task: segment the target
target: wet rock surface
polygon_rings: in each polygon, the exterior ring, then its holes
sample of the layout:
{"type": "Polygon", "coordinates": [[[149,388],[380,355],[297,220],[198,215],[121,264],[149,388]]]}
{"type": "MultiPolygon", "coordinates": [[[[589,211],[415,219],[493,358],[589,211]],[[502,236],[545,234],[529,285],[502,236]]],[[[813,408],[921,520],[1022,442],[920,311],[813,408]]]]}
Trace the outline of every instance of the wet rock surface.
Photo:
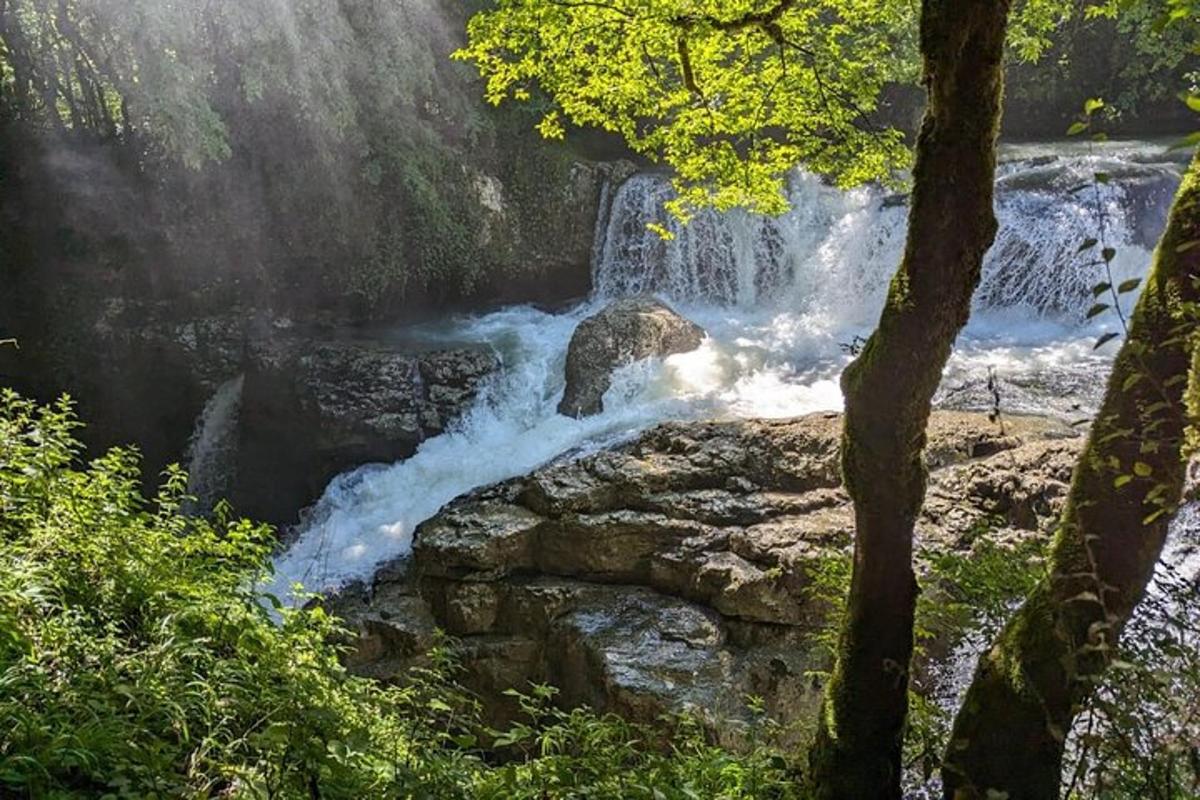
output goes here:
{"type": "Polygon", "coordinates": [[[617,301],[580,323],[571,339],[566,362],[566,385],[563,398],[558,407],[558,413],[578,418],[598,414],[603,410],[603,394],[610,388],[613,370],[653,356],[664,356],[691,351],[700,346],[704,337],[704,330],[653,297],[636,297],[617,301]]]}
{"type": "MultiPolygon", "coordinates": [[[[662,424],[622,447],[561,463],[462,497],[417,529],[413,556],[379,573],[371,586],[347,590],[331,603],[363,637],[351,663],[361,672],[381,678],[401,677],[404,667],[420,660],[435,626],[458,638],[465,654],[466,680],[500,721],[516,711],[502,690],[541,681],[556,684],[567,704],[585,703],[649,723],[666,711],[689,709],[705,717],[720,740],[736,745],[748,718],[747,697],[758,695],[777,718],[809,719],[821,697],[811,672],[826,668],[827,655],[813,636],[827,611],[811,592],[816,569],[828,558],[846,557],[851,545],[854,515],[838,478],[838,415],[814,415],[791,420],[662,424]]],[[[939,412],[929,426],[930,491],[917,533],[925,546],[967,551],[984,535],[1007,540],[1046,535],[1063,500],[1080,438],[1058,421],[1010,417],[1002,428],[978,413],[939,412]]]]}
{"type": "Polygon", "coordinates": [[[345,470],[365,463],[394,461],[410,456],[425,439],[439,434],[473,403],[484,382],[499,366],[496,355],[489,349],[460,348],[411,353],[382,343],[354,341],[325,341],[289,336],[253,343],[248,348],[241,414],[235,503],[241,512],[263,519],[281,522],[314,500],[332,477],[345,470]]]}
{"type": "MultiPolygon", "coordinates": [[[[228,464],[222,457],[216,497],[232,500],[238,512],[276,525],[295,522],[298,510],[311,505],[335,474],[373,461],[393,461],[411,455],[423,440],[441,433],[469,407],[500,361],[489,347],[449,347],[430,342],[397,343],[386,328],[353,330],[353,339],[335,318],[316,317],[303,323],[260,309],[233,306],[218,314],[180,314],[169,304],[122,299],[97,305],[87,323],[85,343],[71,348],[72,358],[88,367],[69,366],[71,392],[80,396],[79,414],[87,423],[84,442],[93,450],[135,443],[143,454],[147,493],[153,493],[168,463],[197,467],[196,447],[212,402],[227,384],[245,375],[234,401],[237,420],[228,464]]],[[[21,358],[51,358],[50,347],[0,350],[0,372],[21,358]]],[[[30,395],[53,397],[59,389],[16,380],[15,387],[30,395]]],[[[17,362],[13,368],[16,373],[28,368],[17,362]]]]}

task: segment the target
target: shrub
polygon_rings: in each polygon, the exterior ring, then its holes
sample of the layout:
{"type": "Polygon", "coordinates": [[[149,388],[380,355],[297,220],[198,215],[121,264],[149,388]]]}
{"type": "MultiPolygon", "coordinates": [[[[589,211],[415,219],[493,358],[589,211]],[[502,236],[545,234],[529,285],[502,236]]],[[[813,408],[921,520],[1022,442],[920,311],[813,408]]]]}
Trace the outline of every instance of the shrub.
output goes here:
{"type": "Polygon", "coordinates": [[[404,686],[384,686],[346,673],[336,644],[349,634],[316,603],[302,609],[285,609],[260,592],[275,539],[270,528],[234,519],[222,508],[209,521],[182,514],[186,481],[179,469],[169,470],[157,498],[147,502],[139,492],[139,460],[134,450],[116,449],[82,466],[70,402],[43,408],[6,390],[0,393],[0,796],[59,797],[413,798],[678,800],[794,797],[796,781],[786,761],[765,744],[740,757],[710,745],[698,723],[683,718],[654,731],[583,710],[563,711],[552,706],[553,690],[538,686],[519,699],[529,718],[502,732],[484,727],[477,702],[453,682],[453,653],[442,645],[432,653],[433,669],[414,671],[404,686]]]}

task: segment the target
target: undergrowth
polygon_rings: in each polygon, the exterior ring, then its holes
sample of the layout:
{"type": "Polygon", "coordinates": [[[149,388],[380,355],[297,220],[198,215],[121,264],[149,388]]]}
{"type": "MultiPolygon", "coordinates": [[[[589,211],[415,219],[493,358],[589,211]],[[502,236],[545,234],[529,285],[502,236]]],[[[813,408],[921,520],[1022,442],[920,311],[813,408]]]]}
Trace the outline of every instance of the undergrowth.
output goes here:
{"type": "Polygon", "coordinates": [[[736,756],[710,744],[700,724],[683,717],[652,730],[585,710],[564,711],[553,706],[553,689],[537,686],[517,696],[526,716],[505,731],[486,727],[478,703],[455,683],[453,651],[441,645],[432,655],[432,667],[414,672],[401,687],[354,678],[343,668],[339,645],[349,634],[316,603],[301,609],[282,608],[260,592],[275,537],[269,528],[233,518],[224,509],[208,521],[182,514],[186,481],[181,471],[170,470],[153,502],[142,499],[137,453],[118,448],[83,465],[70,402],[43,408],[6,390],[0,393],[0,796],[71,798],[335,798],[703,800],[794,799],[797,783],[788,761],[765,741],[736,756]]]}

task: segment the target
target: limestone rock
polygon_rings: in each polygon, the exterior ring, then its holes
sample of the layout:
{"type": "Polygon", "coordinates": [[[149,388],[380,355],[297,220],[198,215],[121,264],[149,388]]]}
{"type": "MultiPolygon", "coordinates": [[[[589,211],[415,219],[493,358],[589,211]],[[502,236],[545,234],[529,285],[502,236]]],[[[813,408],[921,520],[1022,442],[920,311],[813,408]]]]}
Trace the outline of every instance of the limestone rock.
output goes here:
{"type": "MultiPolygon", "coordinates": [[[[552,465],[460,498],[417,529],[412,557],[399,572],[381,573],[367,593],[337,599],[335,607],[367,636],[354,666],[369,675],[399,677],[408,641],[382,628],[381,617],[431,620],[461,642],[468,686],[478,692],[498,723],[517,712],[502,690],[541,681],[555,684],[566,704],[585,703],[651,724],[664,712],[690,710],[702,715],[717,740],[736,747],[749,719],[747,697],[762,696],[770,713],[783,720],[809,719],[821,699],[810,673],[827,668],[828,654],[812,635],[827,611],[812,593],[814,572],[827,558],[849,556],[854,514],[838,478],[839,416],[820,414],[791,420],[671,423],[658,426],[624,446],[552,465]],[[395,653],[380,645],[399,637],[403,643],[395,653]]],[[[918,523],[918,537],[926,548],[966,551],[990,524],[1001,539],[1046,535],[1063,500],[1080,438],[1065,424],[1034,418],[1009,418],[1001,429],[979,413],[935,413],[929,429],[930,499],[918,523]]]]}
{"type": "Polygon", "coordinates": [[[566,388],[558,409],[559,413],[576,418],[598,414],[603,410],[603,396],[610,386],[613,370],[647,358],[691,351],[700,346],[704,337],[703,330],[654,298],[639,297],[616,301],[597,314],[580,323],[571,339],[566,362],[566,388]]]}
{"type": "Polygon", "coordinates": [[[464,348],[426,352],[405,352],[384,343],[277,337],[253,343],[248,352],[242,403],[235,503],[241,512],[273,522],[285,521],[313,501],[332,477],[349,468],[372,462],[391,462],[410,456],[424,439],[440,433],[471,404],[488,376],[499,366],[495,355],[488,350],[464,348]]]}

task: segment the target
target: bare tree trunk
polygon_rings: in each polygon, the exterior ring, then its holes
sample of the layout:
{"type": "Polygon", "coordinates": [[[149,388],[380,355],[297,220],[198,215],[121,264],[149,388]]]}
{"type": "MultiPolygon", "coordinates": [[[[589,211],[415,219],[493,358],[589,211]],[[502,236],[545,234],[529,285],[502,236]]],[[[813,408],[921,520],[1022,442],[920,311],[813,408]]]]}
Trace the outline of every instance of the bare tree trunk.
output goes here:
{"type": "Polygon", "coordinates": [[[1194,340],[1200,284],[1200,182],[1200,160],[1193,160],[1182,184],[1127,338],[1116,360],[1104,402],[1079,461],[1051,555],[1051,570],[982,659],[957,719],[943,770],[946,798],[1051,798],[1059,796],[1064,742],[1075,717],[1113,659],[1118,636],[1144,594],[1164,544],[1170,519],[1181,498],[1185,474],[1184,440],[1189,422],[1189,396],[1195,397],[1194,340]]]}
{"type": "Polygon", "coordinates": [[[918,141],[906,252],[890,289],[878,329],[843,377],[846,411],[842,450],[844,480],[856,508],[856,547],[847,618],[810,761],[813,787],[819,798],[899,798],[903,731],[907,709],[908,673],[913,647],[913,616],[918,589],[912,567],[913,529],[925,495],[927,477],[923,453],[931,402],[956,337],[967,321],[985,255],[997,229],[993,206],[997,132],[1001,114],[1004,46],[1009,5],[1005,0],[923,0],[920,38],[928,102],[918,141]]]}

